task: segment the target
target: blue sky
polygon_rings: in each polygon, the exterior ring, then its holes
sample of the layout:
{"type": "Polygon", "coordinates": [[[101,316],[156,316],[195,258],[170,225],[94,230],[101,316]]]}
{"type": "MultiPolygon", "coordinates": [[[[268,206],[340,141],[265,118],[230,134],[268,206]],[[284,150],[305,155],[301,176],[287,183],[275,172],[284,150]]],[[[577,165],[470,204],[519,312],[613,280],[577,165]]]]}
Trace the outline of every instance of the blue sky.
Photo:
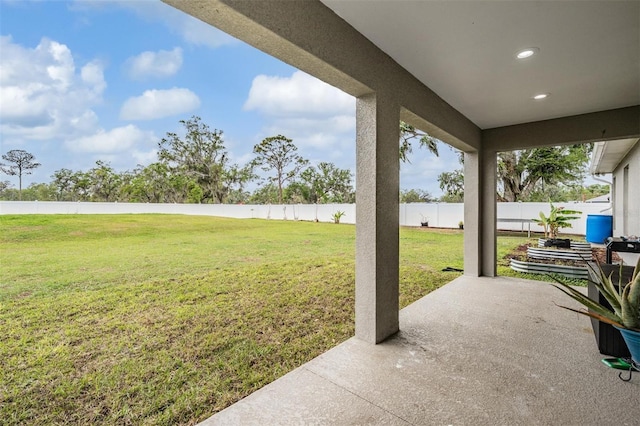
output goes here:
{"type": "MultiPolygon", "coordinates": [[[[242,165],[252,158],[252,147],[266,137],[282,134],[292,139],[302,155],[313,163],[327,161],[355,172],[355,101],[352,97],[193,18],[156,0],[57,1],[0,0],[0,140],[2,154],[12,149],[23,149],[33,153],[42,166],[24,178],[23,186],[36,182],[49,182],[53,172],[62,168],[87,171],[98,160],[109,162],[117,171],[132,170],[139,164],[145,165],[155,160],[158,141],[168,132],[183,134],[179,120],[198,115],[212,128],[223,130],[225,143],[233,162],[242,165]]],[[[438,173],[459,168],[454,152],[442,146],[439,159],[424,151],[415,149],[410,164],[402,164],[401,187],[425,189],[437,196],[441,194],[437,181],[438,173]]],[[[17,187],[17,180],[3,175],[0,179],[10,179],[17,187]]]]}

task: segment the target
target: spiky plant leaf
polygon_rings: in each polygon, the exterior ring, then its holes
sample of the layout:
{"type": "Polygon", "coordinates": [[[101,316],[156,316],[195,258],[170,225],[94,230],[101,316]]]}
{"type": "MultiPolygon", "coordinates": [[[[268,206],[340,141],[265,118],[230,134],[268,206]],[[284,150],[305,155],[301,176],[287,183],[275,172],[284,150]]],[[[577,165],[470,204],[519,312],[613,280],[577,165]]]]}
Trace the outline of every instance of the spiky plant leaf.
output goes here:
{"type": "Polygon", "coordinates": [[[622,291],[624,287],[621,282],[617,289],[613,284],[611,276],[612,278],[613,272],[601,282],[596,284],[596,286],[611,305],[614,310],[620,315],[621,310],[622,300],[622,291]]]}
{"type": "MultiPolygon", "coordinates": [[[[598,282],[593,282],[599,293],[604,296],[613,308],[611,309],[602,305],[586,296],[569,285],[560,280],[556,276],[551,276],[552,279],[562,286],[561,290],[572,297],[577,301],[590,309],[594,310],[611,312],[618,317],[621,318],[621,313],[620,300],[615,296],[608,295],[608,289],[598,282]]],[[[604,272],[600,271],[605,278],[604,272]]],[[[553,285],[557,288],[559,287],[553,285]]]]}
{"type": "Polygon", "coordinates": [[[634,281],[636,280],[638,275],[640,275],[640,257],[638,257],[638,260],[633,272],[632,281],[634,281]]]}
{"type": "Polygon", "coordinates": [[[612,320],[607,317],[594,312],[583,310],[576,309],[560,305],[555,305],[557,306],[577,313],[583,315],[590,317],[602,322],[621,328],[626,328],[620,322],[612,320]]]}
{"type": "MultiPolygon", "coordinates": [[[[553,285],[589,310],[587,311],[561,306],[566,309],[594,318],[617,327],[640,331],[640,260],[639,260],[632,275],[632,280],[625,285],[620,278],[618,290],[613,283],[612,274],[606,275],[598,262],[597,269],[590,263],[587,264],[592,273],[592,282],[613,308],[608,308],[593,300],[554,277],[552,278],[561,286],[553,285]]],[[[618,275],[622,276],[622,264],[618,275]]]]}
{"type": "MultiPolygon", "coordinates": [[[[598,262],[596,270],[590,262],[586,264],[594,273],[596,277],[596,281],[592,281],[598,290],[600,294],[602,294],[609,303],[616,314],[620,317],[622,312],[621,305],[622,292],[623,286],[621,285],[616,289],[612,282],[611,275],[607,276],[598,262]]],[[[621,272],[619,276],[622,276],[621,272]]]]}
{"type": "Polygon", "coordinates": [[[622,298],[622,317],[624,326],[632,329],[640,329],[640,275],[636,275],[636,279],[627,285],[624,290],[622,298]]]}
{"type": "Polygon", "coordinates": [[[611,321],[618,323],[623,323],[622,318],[617,314],[604,306],[593,300],[566,284],[560,282],[562,287],[554,286],[576,301],[595,313],[607,318],[611,321]]]}

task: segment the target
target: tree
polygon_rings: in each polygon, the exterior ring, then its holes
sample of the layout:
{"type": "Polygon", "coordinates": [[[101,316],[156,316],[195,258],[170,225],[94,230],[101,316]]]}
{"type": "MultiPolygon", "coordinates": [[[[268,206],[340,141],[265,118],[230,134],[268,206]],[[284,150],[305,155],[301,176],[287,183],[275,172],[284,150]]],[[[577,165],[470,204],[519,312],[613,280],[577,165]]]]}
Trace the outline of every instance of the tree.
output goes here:
{"type": "Polygon", "coordinates": [[[88,201],[90,197],[90,194],[92,182],[90,175],[86,172],[78,171],[73,174],[72,178],[73,186],[73,197],[74,201],[88,201]]]}
{"type": "Polygon", "coordinates": [[[133,202],[149,202],[153,203],[172,202],[182,202],[184,197],[175,195],[178,193],[183,194],[182,188],[175,188],[170,178],[169,166],[163,162],[152,163],[145,167],[140,165],[135,168],[130,179],[126,183],[121,191],[133,202]]]}
{"type": "MultiPolygon", "coordinates": [[[[317,203],[317,197],[309,184],[303,181],[295,181],[287,185],[283,193],[283,200],[287,203],[297,204],[298,203],[317,203]]],[[[275,192],[274,200],[277,199],[277,188],[275,192]]],[[[304,174],[304,171],[301,175],[301,179],[304,174]]]]}
{"type": "Polygon", "coordinates": [[[88,174],[91,184],[91,192],[92,198],[107,202],[112,201],[116,201],[117,194],[120,187],[121,179],[119,175],[113,170],[109,163],[98,160],[95,167],[89,170],[88,174]]]}
{"type": "Polygon", "coordinates": [[[19,182],[19,199],[22,200],[22,176],[31,174],[32,170],[40,166],[41,164],[34,161],[35,159],[34,155],[24,150],[11,150],[2,155],[2,159],[12,164],[0,163],[0,170],[6,174],[12,176],[18,176],[19,182]]]}
{"type": "Polygon", "coordinates": [[[593,184],[584,188],[580,185],[579,192],[580,190],[579,196],[575,196],[571,197],[572,200],[585,201],[597,197],[610,194],[610,185],[602,184],[593,184]]]}
{"type": "Polygon", "coordinates": [[[400,121],[400,150],[399,148],[400,160],[403,162],[409,162],[408,154],[412,153],[412,147],[411,142],[414,138],[419,140],[419,146],[427,148],[432,153],[437,156],[439,155],[438,150],[438,139],[434,138],[426,133],[415,129],[415,127],[408,124],[403,121],[400,121]]]}
{"type": "Polygon", "coordinates": [[[554,184],[546,184],[543,190],[539,184],[527,199],[528,202],[564,202],[575,201],[582,202],[603,195],[609,194],[610,190],[609,185],[594,184],[584,188],[582,184],[572,184],[556,183],[554,184]]]}
{"type": "MultiPolygon", "coordinates": [[[[228,157],[222,136],[223,132],[216,129],[211,130],[209,126],[201,121],[200,117],[194,116],[188,120],[179,120],[186,130],[186,134],[183,140],[178,134],[169,132],[159,143],[160,150],[158,154],[160,161],[168,165],[170,175],[181,174],[188,178],[185,182],[187,185],[186,192],[192,200],[200,198],[202,202],[224,202],[230,190],[230,181],[237,182],[238,174],[231,172],[228,167],[228,157]],[[202,197],[195,197],[197,190],[191,181],[195,182],[202,191],[202,197]]],[[[247,175],[242,175],[247,179],[247,175]]]]}
{"type": "Polygon", "coordinates": [[[438,178],[440,188],[444,191],[445,195],[442,201],[451,202],[460,202],[464,201],[464,175],[462,169],[457,169],[451,172],[444,172],[439,175],[438,178]]]}
{"type": "Polygon", "coordinates": [[[10,191],[9,191],[12,185],[11,185],[10,181],[6,180],[2,181],[0,181],[0,199],[6,200],[10,199],[9,195],[10,191]]]}
{"type": "Polygon", "coordinates": [[[52,201],[56,200],[56,189],[54,184],[50,182],[51,183],[33,183],[23,190],[22,199],[28,201],[52,201]]]}
{"type": "Polygon", "coordinates": [[[309,162],[297,153],[297,149],[292,140],[281,135],[265,138],[261,143],[254,146],[253,151],[257,156],[254,160],[253,165],[261,166],[262,170],[275,172],[275,176],[268,178],[268,181],[276,184],[278,191],[278,203],[281,204],[283,200],[283,192],[284,184],[295,179],[309,162]]]}
{"type": "Polygon", "coordinates": [[[55,189],[56,197],[56,201],[64,201],[72,199],[72,193],[74,184],[73,177],[74,174],[72,170],[64,168],[55,171],[51,178],[53,179],[52,183],[55,189]]]}
{"type": "Polygon", "coordinates": [[[538,148],[516,151],[503,152],[498,154],[498,178],[499,182],[498,195],[499,200],[508,202],[527,201],[538,185],[543,193],[546,185],[553,185],[559,183],[569,184],[582,182],[585,172],[585,167],[588,162],[592,144],[578,144],[578,145],[538,148]]]}
{"type": "Polygon", "coordinates": [[[244,204],[249,202],[251,196],[250,192],[243,189],[234,189],[229,192],[226,202],[229,204],[244,204]]]}
{"type": "MultiPolygon", "coordinates": [[[[557,185],[568,187],[581,185],[585,172],[585,167],[588,162],[591,148],[591,144],[580,144],[568,146],[535,148],[526,150],[502,152],[498,154],[498,164],[497,175],[498,181],[497,198],[501,201],[509,202],[522,201],[539,201],[541,197],[546,201],[563,201],[560,192],[556,190],[557,185]]],[[[463,200],[464,192],[464,177],[462,168],[451,172],[442,172],[438,178],[441,188],[445,193],[441,200],[458,202],[463,200]]]]}
{"type": "Polygon", "coordinates": [[[418,189],[411,189],[407,190],[400,190],[400,203],[427,203],[431,202],[435,200],[429,192],[424,190],[418,189]]]}
{"type": "MultiPolygon", "coordinates": [[[[437,178],[439,183],[440,189],[444,191],[445,194],[441,197],[441,201],[446,202],[451,202],[455,203],[464,201],[464,174],[463,169],[456,169],[451,172],[443,172],[437,178]]],[[[464,163],[464,152],[451,148],[458,153],[458,161],[462,166],[464,163]]]]}
{"type": "Polygon", "coordinates": [[[249,198],[249,202],[253,204],[269,204],[273,203],[277,200],[278,194],[278,188],[272,183],[270,182],[265,185],[263,185],[256,189],[249,198]]]}
{"type": "Polygon", "coordinates": [[[241,203],[246,201],[250,195],[245,189],[246,184],[256,178],[256,176],[253,171],[253,164],[249,164],[241,168],[239,165],[233,165],[226,170],[225,177],[225,185],[227,189],[226,197],[225,201],[229,203],[241,203]]]}
{"type": "Polygon", "coordinates": [[[313,203],[350,203],[355,201],[355,193],[352,184],[352,173],[347,169],[341,169],[337,167],[332,163],[324,162],[320,162],[317,167],[308,167],[301,175],[301,179],[308,187],[306,201],[313,203]]]}

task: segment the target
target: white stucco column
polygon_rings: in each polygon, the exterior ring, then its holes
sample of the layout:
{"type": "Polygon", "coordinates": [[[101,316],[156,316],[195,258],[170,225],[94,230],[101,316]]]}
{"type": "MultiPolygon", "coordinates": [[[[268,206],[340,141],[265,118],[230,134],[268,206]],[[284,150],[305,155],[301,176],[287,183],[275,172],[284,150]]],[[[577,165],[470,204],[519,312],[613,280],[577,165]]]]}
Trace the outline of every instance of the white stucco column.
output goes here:
{"type": "Polygon", "coordinates": [[[477,276],[482,276],[482,220],[483,216],[482,201],[482,189],[481,156],[479,152],[464,153],[464,275],[477,276]]]}
{"type": "Polygon", "coordinates": [[[399,330],[399,121],[400,107],[392,97],[379,94],[372,94],[358,98],[356,106],[357,131],[356,142],[356,325],[356,337],[371,343],[379,343],[399,330]]]}
{"type": "Polygon", "coordinates": [[[464,162],[464,221],[465,225],[464,238],[464,274],[472,276],[496,276],[497,243],[496,238],[496,152],[479,152],[465,153],[464,162]]]}
{"type": "Polygon", "coordinates": [[[483,150],[481,157],[481,188],[482,192],[481,233],[482,272],[481,275],[492,277],[497,275],[497,236],[496,232],[497,206],[496,184],[497,180],[497,154],[495,151],[483,150]]]}

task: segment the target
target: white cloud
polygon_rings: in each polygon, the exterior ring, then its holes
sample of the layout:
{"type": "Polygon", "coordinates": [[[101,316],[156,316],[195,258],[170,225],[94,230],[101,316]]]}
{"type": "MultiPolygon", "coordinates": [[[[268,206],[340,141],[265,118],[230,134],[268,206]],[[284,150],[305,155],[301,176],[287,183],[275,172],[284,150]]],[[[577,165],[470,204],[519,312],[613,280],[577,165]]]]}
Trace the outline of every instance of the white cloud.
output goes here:
{"type": "Polygon", "coordinates": [[[135,159],[137,164],[145,165],[145,166],[157,160],[158,149],[152,149],[147,151],[134,150],[131,154],[134,159],[135,159]]]}
{"type": "Polygon", "coordinates": [[[282,134],[292,139],[303,155],[312,158],[318,158],[322,161],[328,161],[327,155],[338,161],[340,167],[348,167],[354,162],[355,146],[355,98],[301,71],[296,71],[289,77],[284,77],[260,75],[254,78],[248,97],[244,104],[244,110],[256,110],[268,120],[261,133],[264,137],[282,134]]]}
{"type": "Polygon", "coordinates": [[[134,57],[129,58],[126,62],[125,67],[130,78],[135,79],[143,79],[147,77],[153,77],[160,78],[169,77],[176,74],[181,67],[183,62],[182,55],[182,49],[177,47],[170,51],[161,50],[157,52],[146,51],[134,57]]]}
{"type": "Polygon", "coordinates": [[[45,140],[64,136],[77,135],[89,126],[95,126],[96,118],[90,107],[101,102],[106,85],[103,74],[103,65],[98,61],[92,61],[84,65],[78,72],[70,49],[65,45],[44,37],[35,48],[27,48],[13,42],[11,36],[1,36],[0,41],[0,51],[2,51],[2,62],[0,66],[0,131],[3,136],[39,140],[45,140]]]}
{"type": "Polygon", "coordinates": [[[210,25],[203,22],[171,6],[156,0],[112,0],[108,2],[101,0],[76,0],[71,9],[79,12],[104,9],[105,7],[114,5],[134,11],[139,17],[147,21],[162,22],[171,32],[180,36],[188,43],[194,45],[215,48],[225,45],[237,43],[236,39],[210,25]]]}
{"type": "Polygon", "coordinates": [[[153,132],[143,131],[131,124],[123,127],[119,127],[106,131],[102,129],[92,135],[66,141],[65,145],[70,151],[85,153],[92,153],[111,154],[123,152],[139,146],[146,146],[154,142],[155,138],[153,132]]]}
{"type": "Polygon", "coordinates": [[[147,90],[141,96],[128,98],[123,105],[120,112],[120,118],[126,120],[151,120],[180,114],[194,110],[200,106],[200,101],[197,95],[188,89],[182,88],[174,88],[166,90],[147,90]]]}
{"type": "Polygon", "coordinates": [[[336,115],[327,117],[279,117],[275,119],[274,123],[281,127],[298,132],[303,131],[310,133],[323,133],[330,132],[335,134],[350,133],[355,130],[356,122],[355,115],[336,115]]]}
{"type": "Polygon", "coordinates": [[[283,77],[260,75],[254,78],[247,100],[244,105],[245,110],[255,110],[267,116],[278,117],[328,117],[342,115],[355,115],[355,98],[301,71],[295,71],[291,77],[283,77]]]}
{"type": "Polygon", "coordinates": [[[106,83],[104,79],[103,71],[103,67],[101,63],[97,61],[93,61],[82,67],[80,75],[82,80],[86,86],[90,88],[94,95],[100,96],[106,88],[106,83]]]}
{"type": "Polygon", "coordinates": [[[273,121],[262,130],[267,135],[283,134],[292,139],[299,148],[331,149],[345,146],[345,141],[350,146],[355,146],[355,116],[337,116],[325,118],[295,118],[277,119],[273,121]]]}

